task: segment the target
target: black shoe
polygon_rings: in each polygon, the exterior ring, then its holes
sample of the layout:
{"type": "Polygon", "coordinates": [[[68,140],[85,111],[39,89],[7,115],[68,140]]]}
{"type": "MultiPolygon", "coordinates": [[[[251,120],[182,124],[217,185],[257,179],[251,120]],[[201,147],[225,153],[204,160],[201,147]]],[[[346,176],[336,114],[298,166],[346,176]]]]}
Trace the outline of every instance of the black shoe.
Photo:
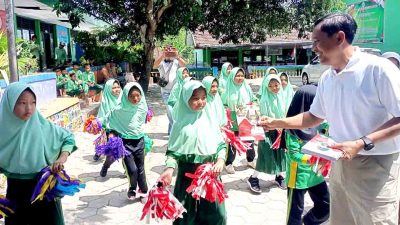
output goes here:
{"type": "Polygon", "coordinates": [[[100,157],[100,155],[95,154],[93,157],[94,162],[95,161],[98,161],[100,157]]]}
{"type": "Polygon", "coordinates": [[[275,177],[275,182],[278,186],[280,188],[283,190],[286,190],[287,189],[285,181],[285,178],[280,175],[275,177]]]}
{"type": "Polygon", "coordinates": [[[103,166],[100,172],[100,176],[102,177],[106,177],[108,169],[107,167],[103,166]]]}
{"type": "Polygon", "coordinates": [[[261,194],[261,191],[259,183],[259,179],[255,177],[250,176],[248,180],[247,181],[248,184],[251,191],[252,191],[259,194],[260,192],[261,194]]]}
{"type": "Polygon", "coordinates": [[[134,200],[136,197],[136,191],[133,189],[129,188],[129,190],[127,194],[128,199],[130,200],[134,200]]]}

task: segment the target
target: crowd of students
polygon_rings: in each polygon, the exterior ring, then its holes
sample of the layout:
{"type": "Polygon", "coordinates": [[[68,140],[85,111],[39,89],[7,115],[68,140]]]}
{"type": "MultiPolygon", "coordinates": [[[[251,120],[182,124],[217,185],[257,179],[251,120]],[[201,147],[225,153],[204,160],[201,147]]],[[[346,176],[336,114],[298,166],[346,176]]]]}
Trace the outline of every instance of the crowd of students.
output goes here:
{"type": "MultiPolygon", "coordinates": [[[[244,70],[229,63],[222,65],[220,78],[208,76],[201,81],[193,79],[188,68],[180,67],[175,74],[177,82],[171,85],[171,92],[166,100],[171,110],[171,127],[166,155],[165,169],[157,180],[165,186],[171,185],[173,173],[177,171],[174,192],[175,197],[185,206],[186,213],[173,224],[212,224],[225,225],[227,220],[225,203],[196,200],[186,190],[192,181],[185,174],[194,172],[201,165],[208,162],[213,163],[213,171],[221,181],[220,173],[226,168],[227,173],[236,173],[233,164],[237,151],[225,138],[222,130],[234,119],[227,111],[237,112],[248,104],[258,105],[263,119],[260,123],[265,128],[265,139],[257,143],[249,142],[249,148],[246,153],[247,165],[255,171],[246,181],[254,194],[261,193],[258,176],[260,172],[275,175],[275,184],[288,191],[288,206],[287,225],[322,224],[332,215],[331,197],[335,196],[334,219],[331,224],[391,224],[398,219],[397,211],[393,213],[387,208],[398,210],[398,196],[397,185],[398,167],[386,169],[386,164],[379,162],[390,162],[388,166],[396,165],[398,153],[383,155],[355,155],[342,143],[337,144],[344,153],[343,160],[354,157],[354,161],[338,160],[331,186],[334,193],[330,195],[325,179],[315,169],[325,162],[302,152],[302,146],[317,134],[329,135],[329,126],[322,115],[325,106],[321,104],[323,92],[313,84],[301,86],[295,93],[287,75],[271,67],[265,73],[258,94],[254,94],[252,89],[244,77],[244,70]],[[360,191],[369,190],[381,191],[379,184],[389,184],[391,188],[384,189],[385,193],[394,193],[383,198],[368,200],[369,203],[382,206],[371,208],[365,204],[348,210],[357,210],[365,216],[361,217],[339,209],[341,195],[346,194],[350,199],[346,206],[364,201],[360,195],[365,193],[342,189],[350,183],[360,191]],[[305,120],[309,110],[319,116],[308,130],[301,120],[305,120]],[[368,172],[359,179],[353,169],[361,168],[367,160],[378,168],[367,166],[368,172]],[[305,192],[307,191],[315,205],[303,216],[305,192]],[[341,173],[361,182],[368,181],[368,187],[361,187],[351,179],[341,180],[341,173]],[[380,202],[390,198],[397,201],[386,203],[380,202]],[[381,213],[378,215],[368,214],[368,210],[381,213]],[[275,143],[280,135],[282,140],[279,144],[275,143]],[[391,176],[389,182],[385,180],[387,176],[391,176]],[[336,193],[339,189],[347,192],[336,193]],[[375,176],[378,172],[384,176],[375,176]],[[385,219],[379,215],[388,215],[385,219]],[[272,127],[287,127],[282,129],[272,127]],[[344,223],[340,221],[354,221],[344,223]]],[[[16,212],[5,219],[6,224],[64,224],[60,201],[30,203],[30,198],[37,182],[38,173],[49,165],[54,173],[61,170],[69,155],[77,149],[72,133],[60,128],[43,118],[36,108],[36,96],[33,89],[28,85],[17,82],[7,87],[0,104],[0,122],[2,126],[0,144],[0,171],[7,176],[7,198],[16,203],[16,212]]],[[[144,166],[145,154],[145,134],[143,128],[148,110],[145,94],[138,82],[129,82],[122,90],[119,82],[112,78],[107,81],[103,90],[94,81],[90,66],[86,64],[84,72],[80,72],[77,67],[68,75],[64,69],[57,71],[57,87],[72,96],[85,94],[90,90],[103,92],[98,118],[102,123],[108,138],[119,136],[129,154],[122,159],[128,180],[127,197],[131,199],[138,197],[145,203],[148,190],[144,166]]],[[[399,115],[398,96],[390,97],[394,92],[398,94],[400,72],[386,60],[362,53],[345,40],[339,41],[334,40],[343,51],[352,51],[354,62],[347,62],[349,67],[363,61],[373,64],[371,60],[376,60],[383,64],[378,84],[381,91],[377,95],[386,94],[390,100],[380,99],[394,114],[399,115]]],[[[317,30],[314,35],[323,32],[320,23],[336,23],[339,19],[343,23],[355,23],[347,14],[333,14],[316,23],[317,30]]],[[[107,157],[100,172],[101,177],[105,177],[113,160],[107,157]]],[[[320,84],[327,85],[326,80],[334,70],[328,70],[320,84]]],[[[238,136],[238,126],[228,126],[238,136]]],[[[386,58],[392,58],[400,62],[398,55],[391,54],[386,58]]],[[[382,104],[377,100],[370,100],[377,105],[382,104]]],[[[361,176],[364,171],[356,170],[361,176]]],[[[365,72],[358,76],[368,76],[365,72]]],[[[381,111],[385,107],[375,107],[381,111]]],[[[324,48],[318,45],[315,49],[324,48]]],[[[370,81],[377,82],[375,77],[370,81]]],[[[327,115],[327,120],[333,119],[327,115]]]]}

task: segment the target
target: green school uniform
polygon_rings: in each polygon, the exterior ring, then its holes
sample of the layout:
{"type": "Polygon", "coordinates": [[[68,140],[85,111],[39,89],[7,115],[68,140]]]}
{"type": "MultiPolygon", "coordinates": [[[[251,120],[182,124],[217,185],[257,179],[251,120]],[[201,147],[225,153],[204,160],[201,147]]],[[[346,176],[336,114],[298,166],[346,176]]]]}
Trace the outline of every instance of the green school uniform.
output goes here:
{"type": "Polygon", "coordinates": [[[286,145],[288,150],[287,155],[287,165],[288,170],[286,172],[286,181],[287,187],[297,189],[304,189],[312,187],[324,182],[324,177],[315,173],[312,168],[313,166],[307,163],[307,162],[310,157],[309,155],[302,153],[302,148],[306,142],[303,141],[295,136],[291,134],[286,132],[286,145]]]}
{"type": "MultiPolygon", "coordinates": [[[[277,174],[286,170],[286,157],[284,149],[272,149],[272,145],[278,137],[278,132],[275,130],[266,133],[266,139],[259,142],[258,147],[258,156],[256,164],[256,170],[260,172],[264,172],[268,174],[277,174]]],[[[285,118],[285,108],[284,103],[282,97],[282,93],[274,94],[268,90],[268,86],[271,80],[277,80],[280,84],[280,79],[278,75],[274,74],[271,74],[264,77],[260,90],[261,95],[260,102],[260,111],[261,115],[270,117],[275,118],[285,118]]]]}
{"type": "Polygon", "coordinates": [[[13,111],[19,97],[23,91],[29,89],[33,92],[32,86],[17,82],[9,85],[4,94],[0,104],[0,124],[2,124],[2,129],[0,129],[0,171],[6,175],[8,184],[7,189],[7,198],[16,205],[16,209],[15,213],[6,218],[6,223],[18,224],[34,212],[39,212],[42,214],[28,219],[33,224],[47,224],[64,225],[63,213],[60,199],[50,202],[45,200],[31,204],[30,197],[37,183],[37,177],[39,172],[44,168],[53,164],[58,158],[61,152],[66,152],[71,153],[77,149],[73,134],[66,130],[55,125],[45,118],[36,110],[28,120],[22,120],[15,115],[13,111]]]}
{"type": "Polygon", "coordinates": [[[181,91],[183,83],[184,83],[183,72],[185,69],[188,70],[186,67],[180,67],[182,68],[178,68],[176,76],[177,77],[177,81],[173,87],[169,96],[167,104],[168,103],[172,108],[175,105],[179,97],[179,95],[181,91]]]}
{"type": "Polygon", "coordinates": [[[242,84],[238,85],[234,82],[235,77],[238,72],[241,71],[244,73],[244,70],[238,67],[234,67],[236,68],[233,68],[227,82],[226,90],[221,97],[224,105],[228,107],[232,110],[236,110],[236,106],[237,107],[241,105],[243,106],[257,100],[254,96],[251,88],[247,83],[245,79],[242,84]]]}
{"type": "Polygon", "coordinates": [[[57,75],[56,78],[56,88],[59,89],[66,89],[66,84],[67,86],[68,80],[71,78],[67,75],[61,74],[62,75],[57,75]]]}
{"type": "MultiPolygon", "coordinates": [[[[275,70],[277,74],[278,72],[278,70],[274,67],[268,67],[268,68],[265,73],[264,76],[264,78],[269,75],[271,75],[270,72],[271,74],[271,70],[275,70]]],[[[260,86],[258,93],[256,94],[257,98],[261,98],[262,92],[263,90],[260,86]]]]}
{"type": "Polygon", "coordinates": [[[222,96],[226,90],[226,88],[229,78],[230,73],[229,75],[227,72],[228,67],[231,66],[233,68],[232,64],[228,62],[227,62],[222,65],[221,72],[220,76],[218,80],[219,82],[219,86],[218,90],[220,95],[222,96]]]}
{"type": "Polygon", "coordinates": [[[95,78],[94,72],[90,71],[89,72],[85,71],[81,74],[84,89],[85,93],[88,93],[89,90],[96,90],[97,93],[101,92],[102,88],[103,90],[102,86],[97,84],[95,78]]]}
{"type": "Polygon", "coordinates": [[[66,51],[63,47],[63,49],[60,49],[58,46],[55,50],[55,53],[56,65],[61,65],[65,64],[67,58],[66,51]]]}
{"type": "Polygon", "coordinates": [[[214,162],[219,158],[225,159],[226,155],[226,146],[218,125],[212,122],[208,117],[204,110],[200,111],[193,111],[190,107],[188,102],[194,91],[199,88],[204,88],[201,82],[190,80],[183,85],[180,97],[174,108],[173,114],[180,119],[174,122],[168,144],[166,166],[179,169],[174,190],[174,194],[187,210],[182,219],[175,220],[173,224],[178,225],[213,224],[222,225],[226,224],[226,213],[224,203],[220,204],[217,202],[211,203],[203,200],[199,201],[194,200],[191,195],[186,192],[186,188],[190,185],[190,180],[184,175],[187,171],[193,173],[200,164],[208,162],[214,162]]]}
{"type": "Polygon", "coordinates": [[[71,69],[70,74],[74,73],[76,76],[77,80],[82,80],[82,70],[81,72],[78,68],[78,70],[72,70],[71,69]]]}
{"type": "Polygon", "coordinates": [[[37,174],[45,167],[51,165],[58,157],[62,150],[70,153],[76,149],[73,134],[68,131],[53,124],[45,118],[36,110],[29,120],[24,121],[15,116],[13,110],[18,98],[23,91],[27,89],[33,90],[30,86],[17,82],[9,85],[6,90],[1,101],[0,114],[0,124],[2,124],[2,129],[0,129],[0,171],[6,174],[7,177],[26,179],[35,178],[37,174]]]}
{"type": "Polygon", "coordinates": [[[84,90],[81,83],[80,85],[77,80],[75,80],[69,79],[66,86],[66,91],[67,95],[71,96],[72,97],[78,96],[83,93],[84,90]]]}
{"type": "Polygon", "coordinates": [[[101,120],[117,106],[120,100],[121,92],[119,96],[114,96],[112,93],[112,88],[115,82],[119,83],[118,81],[114,79],[111,79],[106,82],[103,93],[99,110],[97,115],[97,119],[98,118],[101,120]]]}
{"type": "Polygon", "coordinates": [[[214,97],[210,92],[211,88],[213,82],[216,81],[218,82],[217,78],[216,78],[212,76],[206,76],[203,80],[202,82],[206,89],[207,95],[207,103],[205,109],[206,113],[208,116],[210,120],[214,120],[221,128],[227,124],[227,118],[224,106],[223,105],[223,104],[220,96],[218,92],[214,97]]]}
{"type": "Polygon", "coordinates": [[[282,86],[282,97],[285,103],[285,111],[286,113],[290,105],[294,95],[294,90],[292,84],[291,84],[289,76],[287,76],[286,73],[279,73],[278,76],[281,77],[282,75],[286,75],[287,78],[287,86],[285,87],[282,86]]]}
{"type": "Polygon", "coordinates": [[[130,82],[124,87],[120,102],[109,114],[107,114],[103,121],[104,121],[105,126],[111,130],[115,131],[119,134],[121,138],[126,139],[139,139],[144,137],[144,133],[143,126],[145,122],[148,109],[145,96],[143,91],[140,85],[136,82],[130,82]],[[135,86],[140,90],[141,94],[141,100],[138,104],[133,104],[129,101],[128,96],[130,89],[135,86]]]}

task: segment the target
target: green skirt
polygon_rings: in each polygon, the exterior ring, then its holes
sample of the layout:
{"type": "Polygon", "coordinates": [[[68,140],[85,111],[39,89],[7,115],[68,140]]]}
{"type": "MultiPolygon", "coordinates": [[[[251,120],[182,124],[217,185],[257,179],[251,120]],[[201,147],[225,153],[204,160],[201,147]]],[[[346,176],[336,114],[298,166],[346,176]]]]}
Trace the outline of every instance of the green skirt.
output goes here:
{"type": "Polygon", "coordinates": [[[181,161],[178,165],[178,170],[176,182],[175,184],[174,195],[183,205],[187,212],[183,214],[183,218],[179,218],[172,223],[175,225],[226,225],[226,211],[224,201],[221,205],[217,202],[212,203],[202,199],[199,201],[195,200],[190,194],[185,191],[190,186],[192,179],[185,176],[185,173],[194,173],[197,167],[202,164],[186,163],[181,163],[181,161]]]}
{"type": "Polygon", "coordinates": [[[258,156],[256,164],[256,171],[263,172],[268,174],[272,174],[274,175],[286,171],[286,154],[284,149],[272,149],[272,145],[275,141],[278,135],[278,131],[272,131],[265,133],[266,139],[259,142],[258,147],[258,156]]]}

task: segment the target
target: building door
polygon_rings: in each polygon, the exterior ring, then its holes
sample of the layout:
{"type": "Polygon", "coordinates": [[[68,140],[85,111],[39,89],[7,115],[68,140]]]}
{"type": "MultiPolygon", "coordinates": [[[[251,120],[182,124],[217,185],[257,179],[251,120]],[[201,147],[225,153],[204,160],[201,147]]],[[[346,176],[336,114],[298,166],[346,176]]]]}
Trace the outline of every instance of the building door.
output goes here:
{"type": "Polygon", "coordinates": [[[54,39],[53,26],[49,24],[41,23],[41,30],[43,43],[44,57],[43,61],[44,59],[45,68],[51,68],[54,64],[54,39]]]}
{"type": "Polygon", "coordinates": [[[44,33],[43,35],[44,47],[45,61],[46,67],[49,68],[53,65],[54,65],[54,61],[52,56],[53,54],[53,39],[52,35],[48,33],[44,33]]]}

